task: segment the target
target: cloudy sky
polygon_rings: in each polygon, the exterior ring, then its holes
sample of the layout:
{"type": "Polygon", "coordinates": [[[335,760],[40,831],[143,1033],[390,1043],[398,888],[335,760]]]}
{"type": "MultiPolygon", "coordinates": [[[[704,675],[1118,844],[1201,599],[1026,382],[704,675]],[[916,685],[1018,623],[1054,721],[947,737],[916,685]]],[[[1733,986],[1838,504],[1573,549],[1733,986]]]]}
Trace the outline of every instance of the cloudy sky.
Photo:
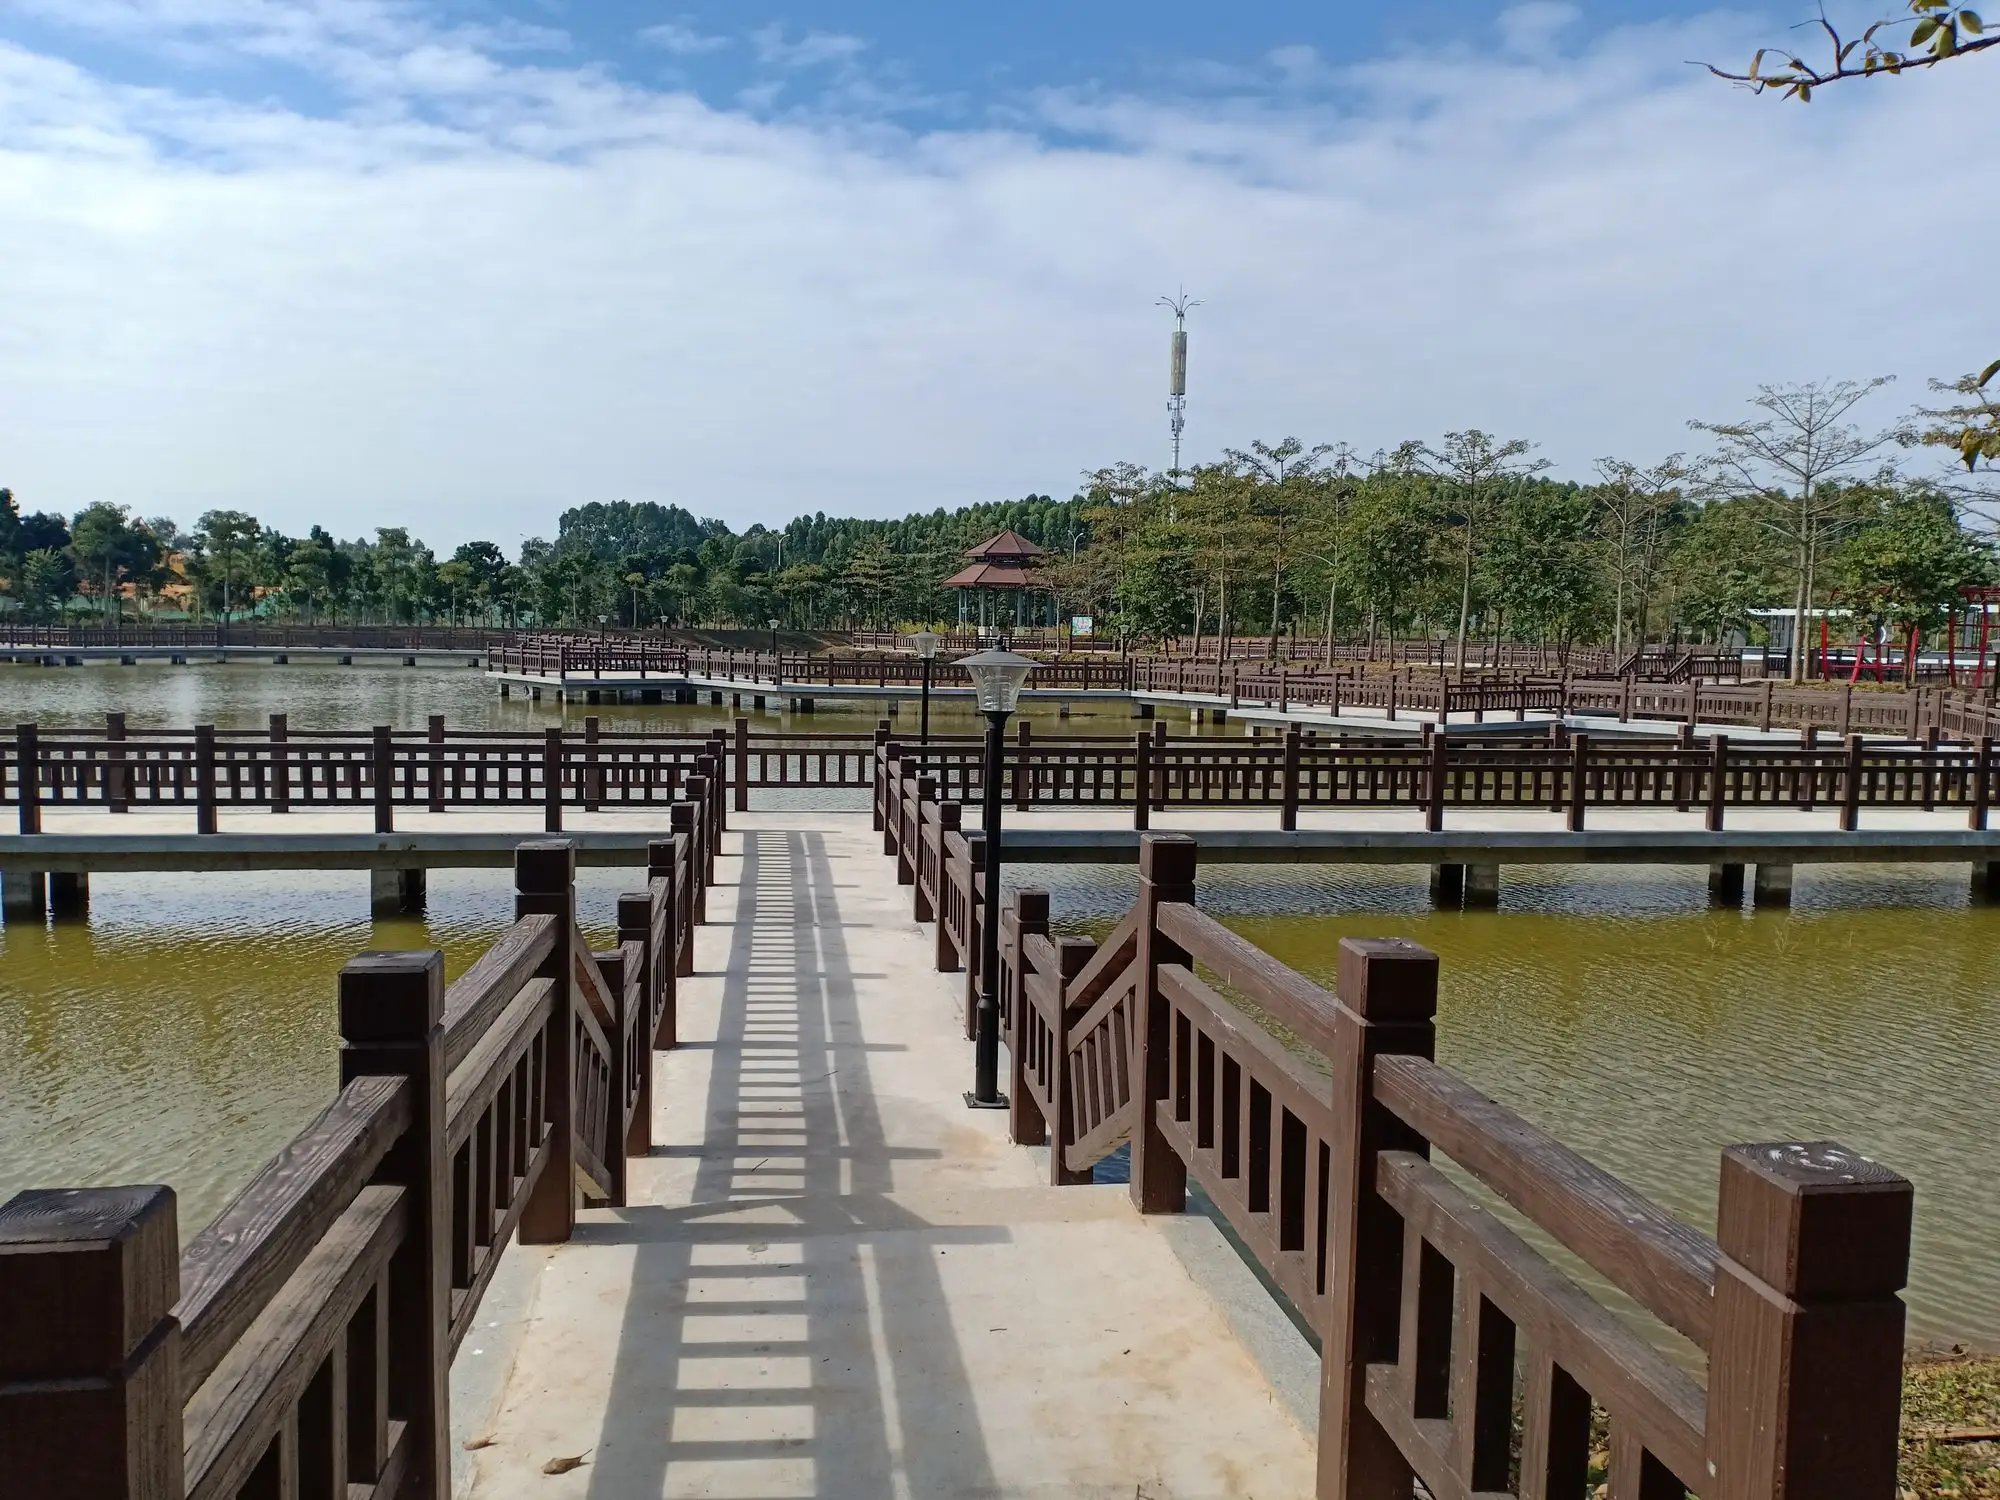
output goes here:
{"type": "Polygon", "coordinates": [[[1164,465],[1167,326],[1155,297],[1184,283],[1192,294],[1189,454],[1290,434],[1372,448],[1467,425],[1534,439],[1567,475],[1610,453],[1646,461],[1691,444],[1686,418],[1735,416],[1759,382],[1894,373],[1881,418],[1997,352],[1945,310],[2000,237],[2000,199],[1953,166],[2000,79],[1984,57],[1916,77],[1829,89],[1809,108],[1752,98],[1707,78],[1688,59],[1742,61],[1810,9],[1805,0],[1694,8],[1676,0],[1365,5],[1287,0],[1016,0],[988,7],[899,0],[759,5],[631,0],[0,0],[0,476],[31,510],[117,500],[149,515],[241,506],[288,530],[410,524],[435,545],[549,532],[561,507],[594,499],[660,499],[743,526],[810,510],[878,515],[1074,487],[1079,470],[1124,457],[1164,465]]]}

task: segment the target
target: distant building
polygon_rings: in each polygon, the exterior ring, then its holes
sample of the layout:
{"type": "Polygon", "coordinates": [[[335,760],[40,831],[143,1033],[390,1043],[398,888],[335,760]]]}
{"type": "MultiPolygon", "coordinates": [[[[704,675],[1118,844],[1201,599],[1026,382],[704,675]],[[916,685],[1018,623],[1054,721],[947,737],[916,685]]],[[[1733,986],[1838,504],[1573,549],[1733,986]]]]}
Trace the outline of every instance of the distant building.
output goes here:
{"type": "Polygon", "coordinates": [[[958,593],[958,623],[984,627],[1002,625],[1055,625],[1057,604],[1040,570],[1048,555],[1044,549],[1012,530],[1004,530],[965,552],[966,566],[940,584],[958,593]]]}

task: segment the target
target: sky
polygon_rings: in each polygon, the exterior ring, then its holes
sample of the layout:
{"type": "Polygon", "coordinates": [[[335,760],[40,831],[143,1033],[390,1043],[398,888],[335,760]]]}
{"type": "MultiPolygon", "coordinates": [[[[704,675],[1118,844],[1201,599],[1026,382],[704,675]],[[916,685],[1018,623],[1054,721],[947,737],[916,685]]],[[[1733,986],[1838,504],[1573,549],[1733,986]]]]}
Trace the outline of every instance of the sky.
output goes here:
{"type": "Polygon", "coordinates": [[[2000,67],[1977,57],[1924,74],[1825,89],[1809,108],[1731,90],[1688,60],[1740,63],[1811,10],[1804,0],[1694,7],[1671,0],[1417,0],[1402,5],[1014,0],[1007,4],[598,0],[0,0],[0,477],[28,511],[120,502],[147,516],[239,507],[286,531],[407,525],[435,546],[552,534],[561,509],[593,500],[660,500],[741,528],[806,512],[883,516],[1037,493],[1072,494],[1082,471],[1122,459],[1166,467],[1167,292],[1191,294],[1187,461],[1287,435],[1372,449],[1468,427],[1536,441],[1559,475],[1583,478],[1603,455],[1646,461],[1701,446],[1687,420],[1739,418],[1760,383],[1885,374],[1898,379],[1863,416],[1889,422],[1924,395],[1924,381],[1984,365],[1992,330],[1948,310],[1981,277],[2000,224],[2000,195],[1966,184],[1957,147],[1988,114],[2000,67]]]}

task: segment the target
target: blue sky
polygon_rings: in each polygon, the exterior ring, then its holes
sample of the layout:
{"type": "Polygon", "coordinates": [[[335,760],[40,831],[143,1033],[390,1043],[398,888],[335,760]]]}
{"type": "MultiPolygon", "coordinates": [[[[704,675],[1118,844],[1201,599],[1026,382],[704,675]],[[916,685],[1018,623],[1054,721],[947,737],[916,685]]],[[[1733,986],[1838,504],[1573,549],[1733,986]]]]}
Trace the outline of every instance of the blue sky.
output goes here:
{"type": "Polygon", "coordinates": [[[1694,445],[1686,419],[1733,417],[1760,382],[1893,373],[1881,421],[1994,352],[1937,307],[1919,268],[1972,263],[2000,226],[1992,197],[1910,164],[1909,143],[1971,136],[2000,69],[1980,58],[1925,76],[1826,92],[1809,110],[1746,97],[1687,65],[1783,38],[1804,4],[1561,3],[1368,5],[1110,3],[725,5],[551,0],[0,0],[0,477],[32,506],[72,511],[101,498],[180,516],[232,504],[294,530],[333,514],[343,532],[407,523],[441,546],[481,533],[510,545],[585,499],[662,499],[742,525],[807,510],[879,514],[1073,487],[1081,470],[1123,458],[1164,463],[1164,321],[1153,299],[1183,281],[1195,295],[1188,437],[1193,457],[1289,433],[1371,449],[1470,425],[1539,442],[1560,473],[1582,476],[1607,454],[1648,461],[1694,445]]]}

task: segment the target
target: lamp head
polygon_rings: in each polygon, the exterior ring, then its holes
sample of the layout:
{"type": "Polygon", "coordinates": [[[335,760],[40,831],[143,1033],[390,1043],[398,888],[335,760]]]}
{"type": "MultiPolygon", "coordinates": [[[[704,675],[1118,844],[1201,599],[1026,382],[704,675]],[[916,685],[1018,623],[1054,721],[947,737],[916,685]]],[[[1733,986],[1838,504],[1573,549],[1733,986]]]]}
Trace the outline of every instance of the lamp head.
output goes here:
{"type": "Polygon", "coordinates": [[[919,659],[929,660],[935,657],[943,639],[938,633],[925,630],[917,632],[908,638],[910,648],[919,659]]]}
{"type": "Polygon", "coordinates": [[[966,670],[973,680],[977,705],[982,712],[1009,714],[1014,711],[1026,679],[1037,664],[1031,659],[1010,651],[988,649],[960,659],[958,665],[966,670]]]}

